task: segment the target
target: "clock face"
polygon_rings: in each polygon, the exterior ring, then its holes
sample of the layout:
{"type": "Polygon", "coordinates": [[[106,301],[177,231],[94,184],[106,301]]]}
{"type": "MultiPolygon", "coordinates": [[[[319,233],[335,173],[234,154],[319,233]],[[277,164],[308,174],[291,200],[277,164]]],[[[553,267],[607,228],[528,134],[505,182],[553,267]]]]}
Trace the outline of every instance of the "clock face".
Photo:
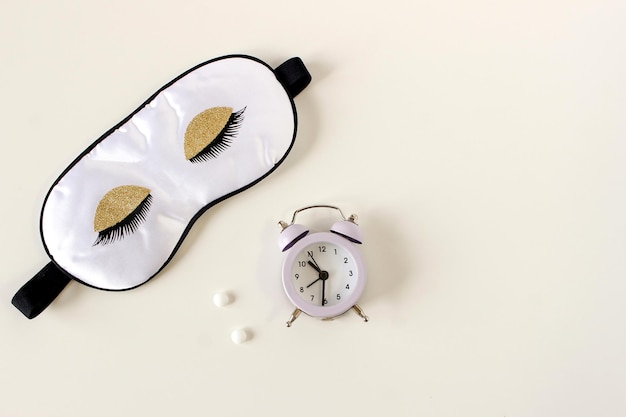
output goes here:
{"type": "Polygon", "coordinates": [[[362,292],[365,284],[365,269],[360,253],[353,244],[344,238],[331,233],[318,233],[305,237],[290,249],[283,271],[283,283],[288,296],[295,305],[307,314],[318,317],[333,317],[343,313],[353,306],[362,292]]]}

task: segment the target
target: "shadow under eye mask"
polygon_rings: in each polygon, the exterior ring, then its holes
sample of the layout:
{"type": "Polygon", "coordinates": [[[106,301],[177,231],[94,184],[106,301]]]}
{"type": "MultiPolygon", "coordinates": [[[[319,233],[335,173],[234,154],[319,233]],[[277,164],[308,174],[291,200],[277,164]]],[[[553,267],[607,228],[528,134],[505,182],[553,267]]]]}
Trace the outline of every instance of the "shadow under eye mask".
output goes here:
{"type": "Polygon", "coordinates": [[[40,228],[43,243],[51,262],[17,292],[11,301],[28,318],[34,318],[49,305],[71,279],[96,288],[108,290],[128,290],[143,284],[155,275],[170,261],[194,222],[209,207],[252,186],[269,174],[285,159],[295,140],[297,120],[293,98],[310,83],[310,76],[300,58],[293,58],[274,69],[256,58],[240,55],[231,55],[205,62],[184,73],[160,89],[135,111],[107,132],[78,156],[53,184],[42,207],[40,228]]]}

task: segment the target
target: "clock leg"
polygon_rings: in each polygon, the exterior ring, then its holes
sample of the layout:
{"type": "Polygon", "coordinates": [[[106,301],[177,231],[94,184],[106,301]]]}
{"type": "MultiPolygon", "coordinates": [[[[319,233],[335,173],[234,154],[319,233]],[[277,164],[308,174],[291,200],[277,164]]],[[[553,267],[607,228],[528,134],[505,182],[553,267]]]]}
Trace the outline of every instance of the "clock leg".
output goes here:
{"type": "Polygon", "coordinates": [[[287,327],[291,327],[291,324],[297,319],[301,312],[301,310],[297,308],[296,308],[292,314],[291,315],[289,319],[286,323],[287,327]]]}
{"type": "Polygon", "coordinates": [[[356,304],[351,308],[355,311],[356,315],[357,314],[366,322],[370,321],[369,320],[368,316],[366,315],[365,314],[361,308],[356,304]]]}

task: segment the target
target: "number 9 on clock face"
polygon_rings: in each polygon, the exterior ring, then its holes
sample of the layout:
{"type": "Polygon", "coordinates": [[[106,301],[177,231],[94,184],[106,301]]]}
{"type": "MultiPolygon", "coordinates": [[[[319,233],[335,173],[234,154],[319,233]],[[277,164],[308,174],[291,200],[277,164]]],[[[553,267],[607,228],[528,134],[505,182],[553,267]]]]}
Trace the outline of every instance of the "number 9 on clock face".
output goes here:
{"type": "Polygon", "coordinates": [[[336,316],[342,314],[354,306],[362,293],[365,285],[365,269],[363,259],[353,243],[342,237],[333,233],[324,232],[310,235],[303,238],[292,247],[283,265],[283,285],[289,298],[296,306],[309,315],[323,318],[336,316]]]}

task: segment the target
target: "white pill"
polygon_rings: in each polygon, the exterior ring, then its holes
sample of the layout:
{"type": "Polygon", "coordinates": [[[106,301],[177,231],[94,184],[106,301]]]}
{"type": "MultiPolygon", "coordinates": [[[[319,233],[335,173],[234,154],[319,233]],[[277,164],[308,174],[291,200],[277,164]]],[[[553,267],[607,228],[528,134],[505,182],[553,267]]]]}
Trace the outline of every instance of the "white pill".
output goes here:
{"type": "Polygon", "coordinates": [[[245,343],[243,342],[247,341],[249,336],[245,329],[237,329],[231,332],[231,339],[233,343],[238,344],[245,343]]]}
{"type": "Polygon", "coordinates": [[[229,294],[225,292],[218,292],[213,296],[213,300],[214,304],[218,307],[222,307],[230,303],[231,302],[231,298],[229,294]]]}

